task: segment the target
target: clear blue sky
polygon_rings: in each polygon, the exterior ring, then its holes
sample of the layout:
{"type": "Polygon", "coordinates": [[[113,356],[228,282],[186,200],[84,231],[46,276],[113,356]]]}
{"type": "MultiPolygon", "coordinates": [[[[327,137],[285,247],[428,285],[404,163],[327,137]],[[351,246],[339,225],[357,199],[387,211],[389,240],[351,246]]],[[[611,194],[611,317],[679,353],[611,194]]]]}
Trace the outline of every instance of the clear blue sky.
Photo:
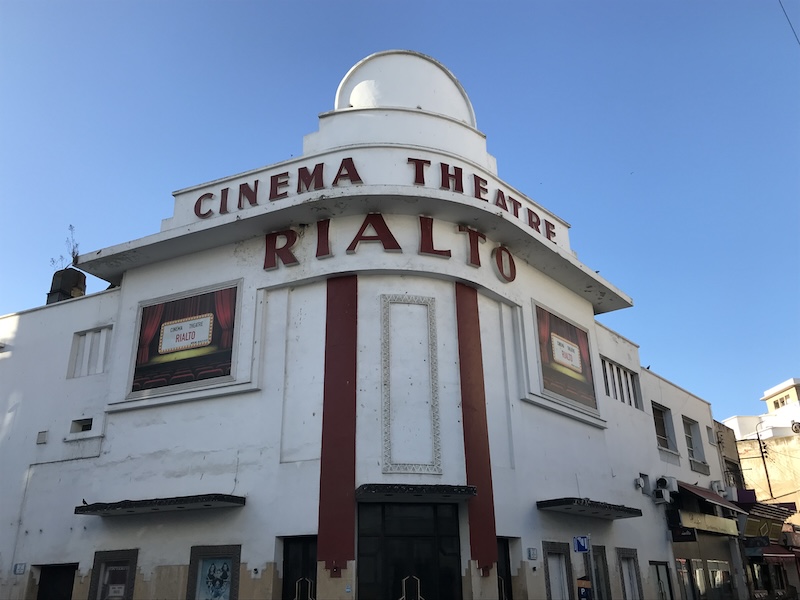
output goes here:
{"type": "MultiPolygon", "coordinates": [[[[450,68],[465,86],[504,180],[572,224],[571,241],[581,260],[635,299],[635,307],[599,319],[639,345],[643,365],[712,403],[715,418],[762,412],[761,393],[800,372],[800,46],[778,0],[689,0],[473,2],[82,1],[0,1],[0,232],[4,251],[0,263],[0,315],[44,304],[52,273],[50,259],[67,253],[64,242],[72,223],[82,253],[153,234],[172,210],[171,191],[300,155],[303,135],[317,129],[317,114],[331,109],[337,84],[353,63],[376,51],[401,47],[429,54],[450,68]]],[[[791,22],[800,33],[800,0],[782,0],[791,22]]],[[[90,292],[105,288],[100,281],[90,280],[90,292]]]]}

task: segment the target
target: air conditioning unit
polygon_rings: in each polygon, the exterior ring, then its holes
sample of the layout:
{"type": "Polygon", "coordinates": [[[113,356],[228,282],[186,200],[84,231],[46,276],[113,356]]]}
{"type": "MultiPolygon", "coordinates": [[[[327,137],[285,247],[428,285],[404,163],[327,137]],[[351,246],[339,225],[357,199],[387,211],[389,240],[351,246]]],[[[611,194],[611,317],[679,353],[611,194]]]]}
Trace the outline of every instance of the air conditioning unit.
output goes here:
{"type": "Polygon", "coordinates": [[[738,489],[734,486],[726,486],[723,496],[727,499],[734,502],[738,501],[738,489]]]}
{"type": "Polygon", "coordinates": [[[671,503],[671,495],[669,491],[662,488],[653,490],[652,494],[655,504],[664,504],[671,503]]]}
{"type": "Polygon", "coordinates": [[[656,480],[656,488],[676,493],[678,492],[678,483],[676,477],[662,476],[656,480]]]}
{"type": "Polygon", "coordinates": [[[643,489],[645,485],[645,482],[643,477],[639,477],[634,479],[634,484],[636,489],[639,490],[643,489]]]}
{"type": "Polygon", "coordinates": [[[718,480],[712,480],[711,483],[711,489],[717,494],[723,496],[725,495],[726,490],[725,486],[722,481],[718,480]]]}

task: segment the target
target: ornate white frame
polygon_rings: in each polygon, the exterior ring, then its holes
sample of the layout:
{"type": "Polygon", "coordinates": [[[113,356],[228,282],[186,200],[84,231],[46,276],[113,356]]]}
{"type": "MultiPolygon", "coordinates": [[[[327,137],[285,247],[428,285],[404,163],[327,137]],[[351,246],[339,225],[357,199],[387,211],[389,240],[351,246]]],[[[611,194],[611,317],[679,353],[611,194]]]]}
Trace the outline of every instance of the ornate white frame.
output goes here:
{"type": "Polygon", "coordinates": [[[397,294],[399,295],[381,295],[381,325],[382,329],[381,350],[382,380],[383,463],[382,473],[415,473],[442,474],[442,469],[438,383],[438,349],[436,329],[435,298],[429,297],[397,294]],[[430,403],[433,444],[433,463],[392,463],[391,419],[390,357],[391,325],[390,310],[391,304],[401,304],[422,305],[427,308],[428,334],[428,354],[430,369],[431,394],[430,403]]]}

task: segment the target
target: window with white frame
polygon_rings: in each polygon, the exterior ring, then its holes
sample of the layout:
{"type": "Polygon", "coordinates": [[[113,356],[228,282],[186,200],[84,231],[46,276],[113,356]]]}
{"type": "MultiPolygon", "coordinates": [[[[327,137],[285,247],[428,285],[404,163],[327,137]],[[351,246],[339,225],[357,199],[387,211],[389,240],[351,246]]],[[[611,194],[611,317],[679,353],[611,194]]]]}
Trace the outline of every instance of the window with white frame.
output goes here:
{"type": "Polygon", "coordinates": [[[574,594],[572,586],[573,576],[570,555],[570,545],[566,543],[543,541],[542,544],[547,600],[563,600],[574,598],[574,594]]]}
{"type": "Polygon", "coordinates": [[[630,406],[641,409],[642,407],[638,376],[636,373],[601,356],[601,364],[603,373],[605,393],[608,396],[630,406]]]}
{"type": "Polygon", "coordinates": [[[104,372],[106,360],[110,346],[111,334],[111,325],[100,328],[76,333],[74,337],[69,365],[68,378],[74,378],[86,376],[104,372]]]}
{"type": "Polygon", "coordinates": [[[636,549],[626,548],[617,548],[617,556],[621,583],[622,581],[623,600],[641,600],[643,595],[641,576],[639,569],[637,552],[636,549]]]}
{"type": "Polygon", "coordinates": [[[652,402],[653,417],[658,447],[675,452],[677,451],[673,429],[671,411],[667,408],[652,402]]]}
{"type": "Polygon", "coordinates": [[[683,416],[683,433],[686,438],[686,450],[689,454],[689,458],[695,458],[695,441],[693,429],[697,426],[696,422],[683,416]]]}
{"type": "Polygon", "coordinates": [[[705,457],[703,447],[702,437],[699,424],[695,421],[685,416],[682,419],[687,451],[690,461],[690,466],[693,471],[701,472],[707,474],[708,468],[705,462],[705,457]]]}

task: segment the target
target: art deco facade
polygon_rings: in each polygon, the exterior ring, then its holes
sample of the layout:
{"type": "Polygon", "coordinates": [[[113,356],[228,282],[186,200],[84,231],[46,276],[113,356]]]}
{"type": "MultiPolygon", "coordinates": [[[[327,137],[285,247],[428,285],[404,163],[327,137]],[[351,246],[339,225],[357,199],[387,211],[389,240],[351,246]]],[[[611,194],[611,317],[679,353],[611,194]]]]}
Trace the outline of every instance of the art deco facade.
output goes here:
{"type": "Polygon", "coordinates": [[[302,157],[176,192],[174,213],[153,236],[79,256],[76,267],[110,282],[109,290],[0,318],[0,377],[4,415],[1,427],[0,597],[18,598],[260,598],[377,599],[574,598],[594,563],[595,598],[676,598],[693,584],[738,598],[747,594],[736,544],[736,507],[711,488],[723,479],[709,404],[640,367],[637,346],[594,321],[597,314],[631,307],[631,299],[574,256],[566,222],[500,178],[463,87],[441,64],[413,52],[384,52],[367,58],[348,72],[337,90],[334,110],[320,116],[319,131],[306,137],[302,157]]]}

